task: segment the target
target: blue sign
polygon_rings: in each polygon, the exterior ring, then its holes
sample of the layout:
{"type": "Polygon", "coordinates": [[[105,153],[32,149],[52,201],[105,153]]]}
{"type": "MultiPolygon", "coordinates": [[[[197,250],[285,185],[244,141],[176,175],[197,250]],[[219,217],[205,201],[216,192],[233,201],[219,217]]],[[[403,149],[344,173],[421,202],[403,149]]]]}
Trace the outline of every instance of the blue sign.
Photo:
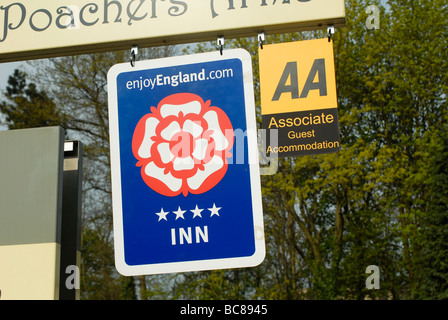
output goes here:
{"type": "Polygon", "coordinates": [[[193,271],[255,266],[263,261],[265,253],[253,87],[251,57],[245,49],[225,50],[222,54],[215,52],[137,62],[134,68],[128,63],[113,66],[108,74],[110,142],[111,152],[115,255],[116,267],[122,275],[136,275],[193,271]]]}

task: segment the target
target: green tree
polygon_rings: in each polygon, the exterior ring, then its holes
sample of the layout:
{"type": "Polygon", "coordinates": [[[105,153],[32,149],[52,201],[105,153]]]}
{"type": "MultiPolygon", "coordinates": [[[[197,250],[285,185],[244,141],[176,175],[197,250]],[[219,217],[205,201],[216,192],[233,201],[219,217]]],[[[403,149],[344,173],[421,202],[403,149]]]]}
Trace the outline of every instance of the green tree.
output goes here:
{"type": "Polygon", "coordinates": [[[426,176],[430,194],[427,214],[423,217],[422,230],[422,247],[419,261],[420,265],[419,272],[420,284],[417,297],[425,299],[448,299],[448,164],[446,160],[448,156],[448,132],[446,126],[431,139],[430,152],[434,155],[430,161],[428,172],[426,176]]]}
{"type": "MultiPolygon", "coordinates": [[[[401,1],[347,0],[346,4],[347,26],[337,29],[334,40],[339,116],[342,147],[339,153],[333,154],[280,159],[277,174],[261,177],[267,253],[265,261],[256,268],[211,271],[124,279],[115,272],[113,265],[112,230],[109,175],[110,171],[106,75],[110,65],[127,60],[126,52],[49,59],[35,78],[56,106],[61,106],[68,131],[82,138],[86,148],[86,169],[83,242],[83,298],[104,299],[134,298],[221,299],[243,299],[252,298],[275,299],[447,299],[447,168],[445,159],[448,154],[447,122],[448,66],[448,30],[446,25],[448,9],[446,0],[407,0],[401,1]],[[365,285],[367,265],[377,265],[380,269],[380,290],[368,290],[365,285]],[[380,8],[380,29],[368,30],[366,7],[373,4],[380,8]],[[139,286],[139,295],[131,289],[139,286]]],[[[258,43],[254,37],[226,41],[226,47],[244,47],[253,57],[256,106],[260,126],[260,110],[258,72],[258,43]]],[[[266,44],[324,37],[324,31],[267,36],[266,44]]],[[[17,74],[16,83],[12,83],[9,101],[16,96],[25,97],[28,102],[33,95],[22,90],[27,87],[17,74]]],[[[202,43],[186,52],[218,50],[214,44],[202,43]]],[[[169,54],[150,50],[153,57],[169,54]]],[[[15,124],[15,115],[7,120],[15,124]]]]}
{"type": "MultiPolygon", "coordinates": [[[[81,299],[113,299],[143,297],[147,295],[144,291],[145,286],[139,286],[143,291],[138,295],[131,290],[136,290],[135,279],[125,279],[117,273],[114,264],[112,211],[111,196],[108,112],[107,79],[107,72],[114,64],[126,62],[129,58],[129,52],[113,52],[73,56],[31,62],[34,72],[33,77],[41,85],[52,99],[56,105],[60,106],[66,116],[66,129],[72,138],[81,140],[84,146],[83,215],[81,264],[81,299]]],[[[151,59],[171,55],[177,48],[168,46],[157,48],[140,50],[139,59],[151,59]]]]}

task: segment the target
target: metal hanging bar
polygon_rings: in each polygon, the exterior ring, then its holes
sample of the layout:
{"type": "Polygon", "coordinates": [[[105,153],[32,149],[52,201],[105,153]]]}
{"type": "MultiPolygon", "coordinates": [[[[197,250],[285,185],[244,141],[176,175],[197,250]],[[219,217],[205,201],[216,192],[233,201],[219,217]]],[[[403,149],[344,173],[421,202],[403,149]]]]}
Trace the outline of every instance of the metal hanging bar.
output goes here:
{"type": "Polygon", "coordinates": [[[223,55],[224,38],[225,37],[218,37],[217,39],[217,43],[220,48],[220,54],[223,55]]]}
{"type": "Polygon", "coordinates": [[[130,63],[133,68],[135,66],[136,56],[138,55],[139,51],[139,47],[135,45],[136,46],[132,46],[130,53],[130,63]]]}

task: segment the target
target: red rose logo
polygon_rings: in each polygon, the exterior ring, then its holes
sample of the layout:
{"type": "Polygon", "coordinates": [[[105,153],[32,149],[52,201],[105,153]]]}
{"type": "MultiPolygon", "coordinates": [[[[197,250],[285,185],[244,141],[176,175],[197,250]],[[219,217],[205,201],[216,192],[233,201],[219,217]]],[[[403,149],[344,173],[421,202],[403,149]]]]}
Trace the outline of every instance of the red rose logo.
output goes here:
{"type": "Polygon", "coordinates": [[[135,129],[132,144],[133,153],[138,161],[136,165],[141,167],[141,175],[144,181],[151,189],[165,196],[175,196],[181,193],[185,196],[189,193],[200,194],[212,189],[224,176],[228,165],[226,159],[232,156],[229,150],[233,147],[234,135],[232,124],[226,114],[219,108],[211,105],[211,101],[204,102],[202,98],[194,94],[188,93],[178,93],[165,98],[158,104],[157,108],[151,106],[151,112],[140,119],[135,129]]]}

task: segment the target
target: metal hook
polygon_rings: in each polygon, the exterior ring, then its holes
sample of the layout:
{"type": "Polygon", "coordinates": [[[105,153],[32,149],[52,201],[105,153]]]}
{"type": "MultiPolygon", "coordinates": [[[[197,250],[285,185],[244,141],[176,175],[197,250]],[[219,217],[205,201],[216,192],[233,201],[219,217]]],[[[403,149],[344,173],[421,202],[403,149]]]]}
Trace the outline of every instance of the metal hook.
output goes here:
{"type": "Polygon", "coordinates": [[[260,45],[260,49],[263,49],[263,43],[265,40],[265,34],[264,32],[260,32],[259,34],[258,32],[258,40],[260,45]]]}
{"type": "Polygon", "coordinates": [[[132,46],[130,54],[130,63],[133,68],[135,66],[136,56],[137,55],[139,50],[138,46],[132,46]]]}
{"type": "Polygon", "coordinates": [[[218,37],[217,42],[218,46],[220,46],[220,54],[223,55],[223,49],[224,41],[224,37],[218,37]]]}
{"type": "Polygon", "coordinates": [[[331,36],[334,35],[335,32],[334,25],[329,25],[327,26],[328,42],[332,41],[331,40],[331,36]]]}

